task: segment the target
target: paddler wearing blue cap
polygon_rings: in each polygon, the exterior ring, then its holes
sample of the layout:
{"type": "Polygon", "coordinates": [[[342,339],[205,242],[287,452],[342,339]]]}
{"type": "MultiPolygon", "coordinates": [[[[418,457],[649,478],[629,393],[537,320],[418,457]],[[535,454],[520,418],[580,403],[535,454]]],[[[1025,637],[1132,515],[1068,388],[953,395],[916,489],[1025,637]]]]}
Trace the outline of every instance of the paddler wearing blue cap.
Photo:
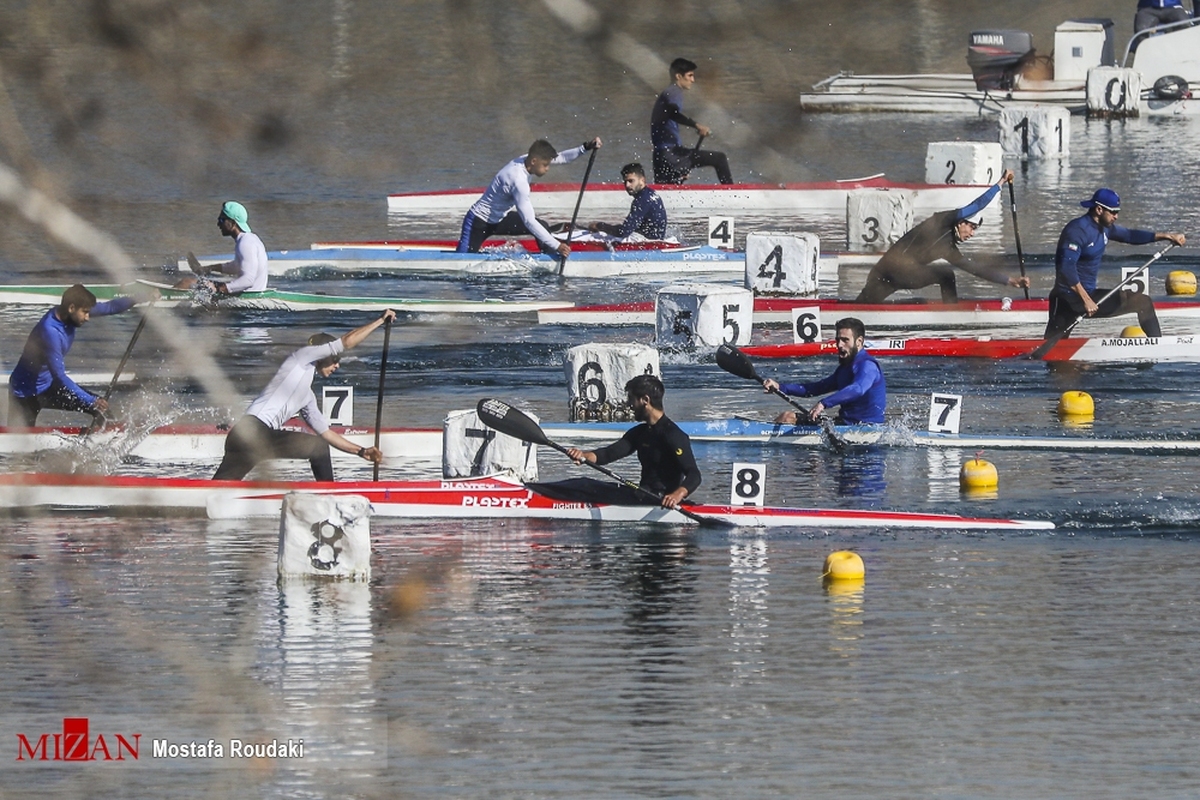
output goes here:
{"type": "MultiPolygon", "coordinates": [[[[268,281],[268,261],[264,244],[257,234],[253,233],[248,221],[248,213],[244,205],[234,200],[223,203],[217,219],[217,226],[223,236],[232,237],[235,241],[234,260],[204,268],[204,274],[214,273],[232,276],[230,280],[222,282],[213,282],[214,291],[219,294],[236,295],[246,291],[265,291],[268,281]]],[[[190,284],[181,282],[177,288],[191,288],[190,284]]]]}
{"type": "Polygon", "coordinates": [[[872,304],[881,302],[897,290],[913,290],[935,285],[940,286],[942,303],[956,303],[958,299],[954,269],[958,268],[991,282],[1012,287],[1023,288],[1030,286],[1029,278],[1011,276],[987,264],[974,261],[960,252],[957,245],[969,240],[983,222],[982,213],[1000,191],[1000,185],[1013,180],[1012,170],[1005,170],[999,182],[990,187],[970,204],[961,208],[936,213],[914,227],[890,247],[869,273],[865,286],[854,302],[872,304]],[[942,259],[949,264],[933,263],[942,259]]]}
{"type": "Polygon", "coordinates": [[[1116,224],[1120,208],[1120,197],[1110,188],[1099,188],[1089,200],[1081,201],[1080,205],[1089,210],[1084,215],[1069,222],[1060,234],[1055,255],[1055,283],[1049,298],[1049,318],[1044,337],[1049,338],[1070,328],[1079,316],[1106,317],[1135,313],[1144,332],[1151,337],[1161,336],[1161,328],[1151,300],[1147,294],[1125,290],[1113,293],[1098,306],[1096,298],[1103,298],[1109,291],[1096,289],[1099,268],[1108,240],[1137,245],[1148,244],[1157,241],[1170,241],[1182,247],[1186,240],[1184,234],[1125,228],[1116,224]]]}

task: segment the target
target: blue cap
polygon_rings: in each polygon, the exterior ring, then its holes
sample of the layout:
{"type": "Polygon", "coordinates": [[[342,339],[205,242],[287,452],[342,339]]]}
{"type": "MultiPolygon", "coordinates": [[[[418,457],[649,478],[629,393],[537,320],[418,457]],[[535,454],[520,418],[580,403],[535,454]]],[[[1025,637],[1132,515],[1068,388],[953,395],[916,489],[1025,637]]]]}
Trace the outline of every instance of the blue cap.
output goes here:
{"type": "Polygon", "coordinates": [[[1101,188],[1096,191],[1090,200],[1081,201],[1080,205],[1085,208],[1091,208],[1095,206],[1099,206],[1112,211],[1116,211],[1120,209],[1120,199],[1116,192],[1107,188],[1101,188]]]}
{"type": "Polygon", "coordinates": [[[241,230],[248,233],[252,231],[248,224],[248,213],[243,205],[235,201],[230,201],[223,204],[222,209],[222,214],[237,224],[241,230]]]}

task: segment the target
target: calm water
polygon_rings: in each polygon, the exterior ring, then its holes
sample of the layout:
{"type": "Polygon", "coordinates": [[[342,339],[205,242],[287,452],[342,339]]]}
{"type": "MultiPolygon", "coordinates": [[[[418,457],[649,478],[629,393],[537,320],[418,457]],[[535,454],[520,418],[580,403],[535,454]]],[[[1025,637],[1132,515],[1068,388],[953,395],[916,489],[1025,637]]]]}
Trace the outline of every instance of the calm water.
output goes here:
{"type": "MultiPolygon", "coordinates": [[[[1198,730],[1197,459],[1177,456],[996,451],[1001,487],[992,499],[961,496],[956,473],[970,452],[885,448],[850,453],[706,444],[698,448],[708,501],[726,498],[734,461],[766,463],[770,504],[884,508],[1054,520],[1058,530],[1036,534],[838,530],[718,531],[537,523],[373,523],[373,577],[369,584],[276,583],[276,523],[74,516],[8,520],[0,546],[0,624],[6,668],[0,674],[0,796],[527,797],[1194,797],[1198,730]],[[181,741],[305,739],[304,760],[208,760],[46,767],[15,763],[16,735],[61,731],[62,718],[86,716],[97,732],[181,741]],[[861,552],[868,571],[862,586],[822,586],[823,557],[840,548],[861,552]]],[[[123,56],[95,55],[96,20],[17,15],[30,43],[6,67],[7,88],[32,151],[59,197],[115,237],[150,276],[185,253],[223,250],[214,222],[220,200],[241,198],[269,248],[303,247],[312,240],[454,236],[459,220],[387,216],[386,193],[481,184],[538,135],[565,147],[594,133],[606,137],[595,174],[610,180],[628,159],[648,159],[644,128],[655,87],[563,31],[543,9],[335,2],[256,6],[236,33],[203,13],[134,25],[136,45],[123,56]],[[174,36],[142,35],[162,23],[174,36]]],[[[1026,27],[1046,53],[1053,25],[1079,11],[1064,3],[1013,2],[1004,20],[911,3],[884,8],[871,36],[826,8],[678,8],[667,21],[644,8],[612,7],[629,32],[664,58],[699,50],[711,80],[688,102],[721,106],[708,115],[741,180],[817,180],[885,172],[895,180],[922,181],[928,141],[994,139],[993,120],[907,117],[797,117],[793,94],[836,70],[961,70],[966,31],[982,27],[1026,27]]],[[[931,391],[964,394],[964,432],[1194,438],[1200,391],[1193,365],[1079,369],[907,359],[885,362],[897,428],[923,429],[931,391]],[[1059,393],[1085,389],[1098,403],[1092,427],[1066,430],[1053,413],[1059,393]]],[[[553,421],[568,413],[561,363],[565,348],[590,341],[650,341],[650,331],[535,326],[528,320],[456,320],[407,318],[392,333],[384,424],[438,426],[447,412],[498,395],[553,421]]],[[[1017,166],[1021,233],[1036,286],[1048,288],[1054,239],[1099,184],[1122,193],[1122,223],[1200,235],[1200,124],[1196,121],[1073,121],[1069,162],[1017,166]]],[[[257,393],[286,354],[314,330],[342,331],[366,321],[358,314],[173,314],[179,340],[214,351],[244,401],[257,393]]],[[[567,298],[581,303],[652,297],[654,282],[552,282],[531,278],[325,278],[277,285],[353,294],[458,298],[567,298]]],[[[232,420],[244,406],[220,407],[200,392],[162,340],[142,340],[131,363],[141,386],[116,398],[129,417],[149,422],[232,420]]],[[[668,411],[677,419],[772,416],[785,407],[698,355],[663,355],[668,411]]],[[[9,283],[105,279],[95,267],[11,214],[0,232],[0,278],[9,283]]],[[[72,368],[112,369],[137,321],[121,317],[92,321],[68,358],[72,368]]],[[[335,379],[357,387],[359,422],[370,419],[380,360],[379,337],[355,350],[335,379]]],[[[819,232],[832,250],[845,234],[838,218],[737,220],[742,234],[759,226],[819,232]]],[[[215,464],[142,464],[93,453],[90,468],[136,474],[209,474],[215,464]]],[[[0,309],[7,367],[40,311],[0,309]]],[[[967,246],[977,252],[1016,253],[1006,213],[967,246]]],[[[763,374],[808,379],[831,370],[831,363],[760,363],[763,374]]],[[[1107,275],[1147,259],[1152,250],[1114,246],[1107,275]]],[[[549,450],[540,457],[544,479],[581,474],[549,450]]],[[[1132,9],[1113,1],[1090,13],[1113,15],[1122,46],[1132,9]]],[[[1191,248],[1169,257],[1173,266],[1200,269],[1191,248]]],[[[416,462],[392,474],[429,475],[437,466],[416,462]]],[[[994,287],[966,282],[963,295],[994,296],[994,287]]],[[[854,294],[861,276],[844,273],[838,293],[854,294]]],[[[698,236],[704,220],[681,216],[684,232],[698,236]]],[[[579,180],[580,166],[556,168],[559,180],[579,180]]],[[[1169,265],[1155,268],[1153,290],[1159,295],[1169,265]]]]}

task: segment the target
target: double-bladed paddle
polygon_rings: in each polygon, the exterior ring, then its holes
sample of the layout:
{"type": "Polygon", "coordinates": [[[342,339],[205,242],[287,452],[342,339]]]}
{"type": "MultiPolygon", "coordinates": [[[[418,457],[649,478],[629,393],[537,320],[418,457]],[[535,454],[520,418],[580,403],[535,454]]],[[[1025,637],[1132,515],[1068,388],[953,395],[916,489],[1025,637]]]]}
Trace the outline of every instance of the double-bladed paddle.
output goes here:
{"type": "MultiPolygon", "coordinates": [[[[1137,277],[1141,272],[1150,266],[1176,245],[1172,242],[1156,253],[1144,264],[1132,272],[1112,289],[1107,292],[1096,304],[1099,307],[1137,277]]],[[[1067,336],[1086,315],[1079,316],[1065,329],[1047,338],[1042,344],[1024,357],[1030,360],[1040,360],[1061,340],[1067,336]]]]}
{"type": "MultiPolygon", "coordinates": [[[[566,244],[569,246],[576,223],[585,191],[590,175],[599,147],[593,147],[585,170],[573,215],[567,230],[566,244]]],[[[559,259],[558,274],[559,278],[563,276],[564,271],[568,256],[563,254],[559,259]]]]}
{"type": "MultiPolygon", "coordinates": [[[[766,381],[758,373],[749,358],[736,347],[730,344],[723,344],[716,350],[716,360],[718,365],[727,372],[742,378],[755,381],[765,387],[766,381]]],[[[845,453],[847,443],[839,437],[828,419],[824,417],[819,417],[819,426],[828,443],[839,453],[845,453]]],[[[804,414],[806,418],[810,418],[811,411],[777,388],[769,390],[804,414]]]]}
{"type": "MultiPolygon", "coordinates": [[[[567,448],[549,439],[535,421],[519,410],[497,399],[486,398],[480,400],[477,405],[477,415],[483,423],[500,432],[518,439],[535,444],[548,446],[564,454],[569,454],[567,448]]],[[[625,486],[661,504],[664,496],[644,488],[601,465],[586,460],[582,462],[588,465],[625,486]]],[[[680,505],[673,509],[699,523],[709,525],[735,526],[734,524],[718,518],[697,514],[680,505]]]]}
{"type": "MultiPolygon", "coordinates": [[[[385,331],[382,351],[375,423],[374,446],[378,450],[380,446],[382,417],[385,381],[393,319],[386,319],[385,324],[385,331]]],[[[376,461],[373,465],[373,481],[379,481],[380,462],[376,461]]]]}
{"type": "MultiPolygon", "coordinates": [[[[1010,180],[1008,184],[1011,214],[1013,223],[1015,241],[1019,262],[1020,273],[1022,278],[1026,277],[1025,260],[1022,247],[1018,223],[1018,218],[1014,186],[1013,182],[1010,180]]],[[[1029,288],[1026,286],[1024,290],[1025,299],[1029,301],[1030,297],[1029,288]]]]}

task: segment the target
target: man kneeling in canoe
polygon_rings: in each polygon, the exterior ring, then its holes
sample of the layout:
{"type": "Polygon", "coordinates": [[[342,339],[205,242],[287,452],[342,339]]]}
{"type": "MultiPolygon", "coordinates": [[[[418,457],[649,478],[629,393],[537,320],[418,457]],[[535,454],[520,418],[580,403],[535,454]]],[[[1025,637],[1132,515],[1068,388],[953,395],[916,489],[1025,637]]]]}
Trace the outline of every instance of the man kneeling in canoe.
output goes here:
{"type": "Polygon", "coordinates": [[[332,430],[319,409],[311,385],[315,372],[326,378],[338,369],[341,353],[356,346],[383,323],[395,318],[395,312],[389,309],[380,318],[338,337],[323,333],[310,337],[308,346],[298,349],[288,357],[265,389],[250,405],[227,435],[222,463],[214,475],[213,480],[240,480],[260,462],[271,459],[305,459],[310,462],[314,479],[320,481],[334,481],[330,446],[347,453],[352,453],[372,463],[380,463],[382,452],[376,447],[361,447],[332,430]],[[284,424],[296,415],[300,416],[316,434],[284,430],[284,424]]]}
{"type": "MultiPolygon", "coordinates": [[[[886,404],[886,382],[879,364],[864,347],[865,337],[865,325],[856,318],[843,318],[836,323],[836,342],[839,363],[833,374],[824,379],[808,384],[788,383],[780,384],[772,379],[763,380],[764,391],[771,392],[778,390],[787,395],[803,397],[810,397],[833,392],[809,410],[808,421],[817,422],[827,407],[839,406],[838,424],[883,423],[886,404]]],[[[779,415],[774,422],[785,424],[798,424],[797,414],[789,411],[779,415]]]]}
{"type": "Polygon", "coordinates": [[[587,229],[593,233],[603,233],[624,241],[629,241],[632,236],[639,237],[633,241],[650,240],[662,240],[666,237],[667,215],[662,201],[658,194],[647,185],[644,169],[640,163],[634,162],[624,166],[621,171],[622,179],[627,193],[633,198],[630,210],[624,221],[619,225],[602,222],[592,222],[587,229]]]}
{"type": "Polygon", "coordinates": [[[530,488],[542,495],[565,500],[623,505],[647,505],[647,495],[660,496],[662,508],[676,508],[700,486],[702,477],[693,454],[689,438],[663,411],[664,386],[660,379],[652,375],[639,375],[626,383],[627,400],[640,424],[630,429],[617,442],[595,451],[584,451],[577,448],[568,448],[567,455],[580,465],[586,461],[599,465],[605,465],[636,452],[642,468],[639,486],[645,493],[636,491],[629,487],[586,478],[549,483],[529,484],[530,488]]]}
{"type": "Polygon", "coordinates": [[[1012,170],[1005,170],[1000,181],[967,206],[949,211],[938,212],[914,227],[889,248],[869,273],[866,284],[854,303],[879,303],[898,290],[913,290],[939,284],[942,303],[957,303],[958,299],[954,267],[994,283],[1020,288],[1028,287],[1030,283],[1026,276],[1012,277],[987,265],[975,263],[959,251],[958,244],[969,241],[982,222],[982,212],[998,193],[1002,184],[1013,180],[1012,170]],[[934,264],[939,260],[946,260],[950,265],[934,264]]]}

